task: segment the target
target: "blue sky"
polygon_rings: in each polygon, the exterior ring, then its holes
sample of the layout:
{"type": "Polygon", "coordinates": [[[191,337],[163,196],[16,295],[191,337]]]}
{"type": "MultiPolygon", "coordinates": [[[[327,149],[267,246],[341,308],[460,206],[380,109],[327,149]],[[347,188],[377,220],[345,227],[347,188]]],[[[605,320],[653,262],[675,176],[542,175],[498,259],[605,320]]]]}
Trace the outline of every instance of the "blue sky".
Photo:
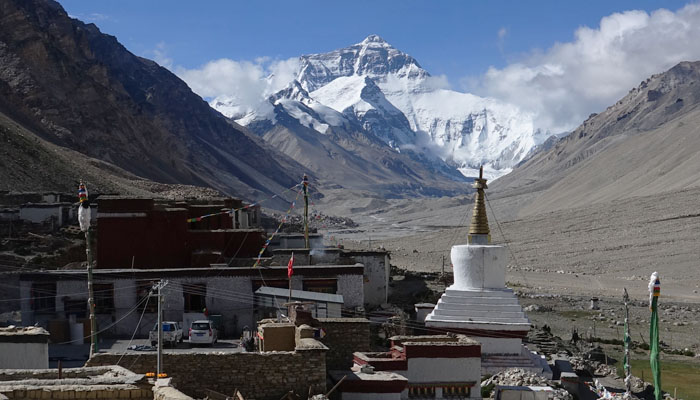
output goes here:
{"type": "Polygon", "coordinates": [[[610,104],[652,73],[658,73],[685,59],[700,59],[700,34],[694,26],[700,26],[700,5],[694,9],[685,1],[379,1],[218,1],[59,0],[70,15],[98,25],[103,32],[113,35],[133,53],[159,61],[185,79],[195,91],[207,98],[226,93],[204,93],[197,90],[199,83],[194,77],[210,61],[225,58],[235,62],[239,72],[255,64],[268,73],[270,66],[255,59],[284,60],[303,54],[324,52],[359,42],[369,34],[377,33],[397,48],[411,55],[434,76],[444,75],[453,89],[501,99],[543,114],[542,127],[555,131],[570,128],[590,113],[610,104]],[[574,104],[562,103],[562,98],[551,98],[551,90],[581,99],[574,104]],[[601,70],[605,76],[598,82],[601,70]],[[528,98],[527,104],[518,99],[528,98]]]}
{"type": "Polygon", "coordinates": [[[447,75],[451,83],[466,75],[480,75],[490,66],[500,67],[529,51],[548,48],[556,42],[571,41],[578,26],[597,26],[601,18],[614,12],[635,9],[650,11],[663,7],[673,11],[683,6],[686,1],[436,1],[247,1],[213,1],[201,2],[185,1],[99,0],[95,1],[61,0],[62,4],[69,14],[94,22],[106,33],[115,35],[131,52],[148,57],[159,45],[176,64],[188,68],[194,68],[214,59],[226,57],[236,60],[252,60],[261,56],[284,59],[304,54],[328,51],[359,42],[369,34],[376,33],[401,50],[415,57],[432,75],[447,75]]]}

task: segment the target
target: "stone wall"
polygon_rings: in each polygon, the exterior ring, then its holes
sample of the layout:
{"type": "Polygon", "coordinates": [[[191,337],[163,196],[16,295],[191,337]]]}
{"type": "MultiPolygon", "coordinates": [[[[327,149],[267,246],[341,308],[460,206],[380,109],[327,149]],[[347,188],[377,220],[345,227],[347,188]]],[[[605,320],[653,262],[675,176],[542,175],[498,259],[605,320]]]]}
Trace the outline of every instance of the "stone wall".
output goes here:
{"type": "Polygon", "coordinates": [[[354,261],[364,265],[364,303],[370,306],[379,306],[388,302],[389,280],[390,263],[387,251],[348,251],[345,256],[351,257],[354,261]]]}
{"type": "Polygon", "coordinates": [[[40,388],[35,387],[19,388],[10,392],[1,393],[11,400],[32,399],[101,399],[111,400],[122,399],[149,400],[153,399],[153,394],[151,388],[142,388],[132,385],[96,385],[88,387],[79,388],[69,385],[58,385],[50,387],[40,388]]]}
{"type": "Polygon", "coordinates": [[[336,370],[349,369],[353,364],[353,352],[361,351],[365,352],[370,350],[370,325],[369,320],[362,318],[319,318],[320,327],[326,332],[326,337],[319,339],[329,349],[326,355],[326,368],[329,370],[336,370]]]}
{"type": "Polygon", "coordinates": [[[337,294],[342,295],[344,301],[343,306],[349,308],[362,307],[364,303],[363,275],[345,274],[337,276],[337,294]]]}
{"type": "Polygon", "coordinates": [[[184,394],[173,387],[169,386],[163,386],[155,385],[152,390],[153,390],[153,400],[193,400],[193,398],[184,394]]]}
{"type": "Polygon", "coordinates": [[[62,378],[58,380],[58,369],[6,369],[0,370],[0,395],[12,400],[17,399],[124,399],[147,400],[153,399],[152,386],[143,375],[136,374],[123,368],[115,366],[87,368],[71,368],[63,370],[62,378]]]}
{"type": "MultiPolygon", "coordinates": [[[[277,400],[291,390],[303,396],[308,394],[310,385],[314,393],[325,392],[326,374],[325,349],[302,350],[291,352],[243,353],[168,353],[163,355],[163,369],[172,379],[173,386],[187,395],[199,398],[206,396],[205,390],[209,389],[231,396],[237,388],[247,400],[261,400],[272,399],[277,400]]],[[[156,354],[126,354],[120,363],[136,373],[154,372],[156,368],[156,354]]],[[[119,361],[120,354],[99,353],[88,361],[87,366],[112,365],[119,361]]]]}

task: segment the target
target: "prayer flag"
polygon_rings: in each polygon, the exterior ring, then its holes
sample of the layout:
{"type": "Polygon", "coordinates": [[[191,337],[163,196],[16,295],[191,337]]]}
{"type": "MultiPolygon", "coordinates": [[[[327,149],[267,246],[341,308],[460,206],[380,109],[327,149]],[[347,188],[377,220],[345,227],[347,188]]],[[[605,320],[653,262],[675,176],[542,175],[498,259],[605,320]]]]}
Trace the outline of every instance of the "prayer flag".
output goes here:
{"type": "Polygon", "coordinates": [[[293,251],[290,259],[288,263],[288,277],[290,280],[293,274],[293,268],[294,258],[293,251]]]}
{"type": "Polygon", "coordinates": [[[80,182],[78,192],[79,201],[78,212],[78,221],[82,232],[86,232],[89,230],[91,217],[91,211],[88,199],[88,193],[85,184],[82,182],[80,182]]]}

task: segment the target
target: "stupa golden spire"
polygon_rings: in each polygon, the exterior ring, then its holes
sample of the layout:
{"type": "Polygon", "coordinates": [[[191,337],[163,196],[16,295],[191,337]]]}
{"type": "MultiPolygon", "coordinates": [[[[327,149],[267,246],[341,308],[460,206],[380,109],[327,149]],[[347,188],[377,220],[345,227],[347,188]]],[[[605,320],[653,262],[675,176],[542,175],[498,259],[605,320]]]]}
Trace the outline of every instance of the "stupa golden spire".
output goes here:
{"type": "Polygon", "coordinates": [[[474,180],[473,186],[477,191],[470,225],[468,233],[468,243],[482,244],[483,242],[490,243],[490,231],[487,218],[484,189],[488,188],[487,183],[486,185],[487,180],[483,178],[483,166],[480,167],[479,177],[474,180]],[[474,235],[484,235],[479,238],[483,240],[473,240],[475,239],[474,235]]]}

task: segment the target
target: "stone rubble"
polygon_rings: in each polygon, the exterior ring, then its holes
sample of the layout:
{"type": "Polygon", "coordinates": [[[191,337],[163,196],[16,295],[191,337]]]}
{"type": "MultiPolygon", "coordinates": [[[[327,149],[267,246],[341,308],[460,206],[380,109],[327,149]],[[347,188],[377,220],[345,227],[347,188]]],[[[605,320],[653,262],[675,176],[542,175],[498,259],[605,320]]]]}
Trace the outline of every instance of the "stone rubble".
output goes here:
{"type": "MultiPolygon", "coordinates": [[[[481,382],[481,388],[486,387],[492,384],[502,386],[549,386],[555,390],[547,397],[553,400],[573,400],[573,396],[564,389],[559,387],[553,382],[539,375],[517,368],[512,368],[498,373],[481,382]]],[[[491,399],[496,391],[491,391],[491,399]]]]}

